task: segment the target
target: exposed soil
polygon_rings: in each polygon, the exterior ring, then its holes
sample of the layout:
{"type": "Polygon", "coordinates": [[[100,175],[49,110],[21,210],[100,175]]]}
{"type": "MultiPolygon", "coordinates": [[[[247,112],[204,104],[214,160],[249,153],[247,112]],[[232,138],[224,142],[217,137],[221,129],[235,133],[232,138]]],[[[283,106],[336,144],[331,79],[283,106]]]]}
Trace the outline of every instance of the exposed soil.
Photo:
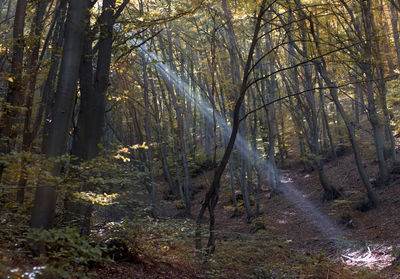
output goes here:
{"type": "MultiPolygon", "coordinates": [[[[378,208],[364,212],[360,209],[365,199],[365,192],[363,188],[355,165],[351,148],[347,148],[340,158],[337,166],[332,162],[326,162],[326,172],[330,181],[343,195],[338,201],[322,202],[323,191],[319,183],[318,175],[315,171],[309,172],[304,172],[294,151],[290,156],[284,175],[290,178],[297,189],[309,200],[342,232],[345,239],[340,245],[327,238],[312,222],[307,216],[281,195],[270,198],[267,191],[262,200],[262,217],[266,224],[267,229],[278,235],[288,238],[297,250],[304,253],[316,251],[323,252],[332,259],[353,266],[361,266],[368,267],[374,270],[381,270],[382,278],[400,278],[395,271],[398,265],[397,261],[392,251],[400,247],[400,177],[399,173],[393,173],[390,185],[376,189],[380,204],[378,208]]],[[[220,200],[216,210],[216,229],[223,232],[250,234],[251,228],[246,219],[244,209],[241,207],[239,217],[232,218],[232,211],[226,210],[224,207],[233,205],[230,200],[229,178],[226,174],[223,180],[220,200]]],[[[376,161],[371,160],[375,157],[367,147],[372,143],[364,142],[362,146],[365,164],[372,182],[377,171],[376,161]]],[[[197,186],[207,186],[211,181],[213,175],[212,171],[206,171],[195,178],[193,183],[197,186]]],[[[193,213],[198,212],[205,190],[197,194],[193,203],[193,213]]],[[[173,207],[163,208],[171,215],[180,215],[173,207]]]]}
{"type": "MultiPolygon", "coordinates": [[[[328,179],[333,186],[339,190],[342,195],[337,201],[322,202],[323,191],[316,171],[305,171],[298,157],[296,143],[289,147],[289,157],[286,161],[284,170],[281,170],[285,181],[291,181],[291,185],[297,189],[303,197],[310,201],[321,214],[332,223],[345,239],[338,241],[327,237],[322,229],[315,225],[315,220],[305,214],[282,194],[271,197],[267,185],[262,185],[261,213],[259,217],[263,222],[266,230],[275,236],[285,238],[291,249],[303,254],[320,252],[339,265],[365,267],[369,268],[373,271],[379,271],[380,278],[400,278],[398,252],[400,245],[400,166],[390,166],[392,179],[389,185],[375,189],[380,202],[378,208],[365,211],[362,206],[366,198],[354,161],[351,147],[342,150],[338,165],[331,161],[326,162],[325,168],[328,179]]],[[[124,262],[108,263],[96,269],[99,278],[207,278],[212,267],[190,261],[193,255],[194,243],[183,252],[179,259],[162,259],[148,254],[138,262],[124,262]]],[[[220,199],[216,209],[216,228],[218,236],[228,235],[242,239],[251,238],[254,233],[247,219],[243,206],[239,207],[239,216],[233,217],[229,174],[222,178],[220,199]]],[[[195,192],[192,211],[194,215],[198,212],[205,193],[213,177],[213,170],[197,171],[193,181],[195,192]]],[[[37,265],[32,259],[26,259],[10,252],[0,251],[0,279],[4,268],[30,266],[37,265]]],[[[363,139],[361,146],[364,163],[373,184],[378,168],[372,142],[363,139]]],[[[178,210],[175,201],[161,202],[158,209],[164,217],[185,218],[182,210],[178,210]]],[[[149,203],[147,194],[143,193],[135,198],[149,203]]],[[[158,176],[157,181],[162,189],[166,188],[162,178],[158,176]]],[[[231,278],[244,278],[231,269],[231,278]]],[[[158,201],[166,197],[165,191],[159,191],[158,201]]],[[[204,224],[208,222],[206,213],[204,224]]],[[[365,135],[365,139],[371,138],[365,135]]]]}
{"type": "Polygon", "coordinates": [[[97,271],[97,279],[121,278],[140,279],[146,278],[150,279],[155,278],[172,278],[181,279],[198,278],[202,272],[199,266],[195,266],[192,264],[181,262],[162,262],[158,261],[156,262],[149,261],[138,264],[127,262],[119,262],[105,265],[105,266],[97,271]]]}
{"type": "MultiPolygon", "coordinates": [[[[400,181],[398,175],[393,175],[393,180],[390,185],[376,190],[381,203],[378,208],[364,212],[360,211],[359,206],[363,203],[364,194],[352,156],[351,149],[340,158],[338,167],[331,162],[327,162],[326,169],[329,178],[342,193],[341,199],[348,201],[343,205],[338,202],[322,202],[323,191],[319,184],[318,176],[315,171],[309,173],[303,172],[301,166],[293,161],[288,161],[289,168],[284,175],[290,177],[297,189],[319,209],[345,236],[344,245],[339,245],[331,239],[327,239],[301,211],[281,195],[270,198],[267,190],[262,200],[262,218],[265,222],[267,229],[275,234],[289,239],[293,248],[302,253],[322,252],[332,260],[352,266],[361,266],[368,267],[372,270],[379,270],[383,278],[399,278],[396,269],[398,264],[392,253],[393,249],[400,247],[400,214],[398,214],[400,207],[400,181]]],[[[135,273],[136,277],[129,275],[115,278],[207,278],[201,271],[201,267],[191,264],[182,269],[182,263],[163,263],[158,266],[151,265],[134,265],[125,263],[110,266],[103,270],[107,275],[110,271],[125,275],[135,273]]],[[[252,233],[243,208],[239,210],[240,216],[232,218],[232,212],[225,207],[231,206],[230,193],[228,186],[229,177],[225,176],[221,191],[221,198],[216,210],[216,229],[221,232],[247,235],[252,233]]],[[[211,182],[213,171],[207,171],[197,176],[194,180],[195,187],[206,186],[211,182]]],[[[170,216],[182,216],[173,204],[166,204],[160,210],[170,216]]],[[[198,212],[206,187],[196,195],[193,201],[193,213],[198,212]]],[[[371,171],[376,170],[376,163],[371,163],[366,167],[371,171]]]]}

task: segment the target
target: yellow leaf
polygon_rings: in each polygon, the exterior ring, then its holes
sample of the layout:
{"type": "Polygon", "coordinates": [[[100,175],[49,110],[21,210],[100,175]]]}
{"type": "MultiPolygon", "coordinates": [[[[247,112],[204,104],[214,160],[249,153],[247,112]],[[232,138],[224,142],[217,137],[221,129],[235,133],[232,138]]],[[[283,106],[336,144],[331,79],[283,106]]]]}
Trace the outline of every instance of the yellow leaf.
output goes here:
{"type": "Polygon", "coordinates": [[[129,153],[129,152],[128,148],[123,148],[119,151],[125,153],[129,153]]]}
{"type": "Polygon", "coordinates": [[[8,80],[10,83],[14,82],[13,78],[9,77],[8,80]]]}

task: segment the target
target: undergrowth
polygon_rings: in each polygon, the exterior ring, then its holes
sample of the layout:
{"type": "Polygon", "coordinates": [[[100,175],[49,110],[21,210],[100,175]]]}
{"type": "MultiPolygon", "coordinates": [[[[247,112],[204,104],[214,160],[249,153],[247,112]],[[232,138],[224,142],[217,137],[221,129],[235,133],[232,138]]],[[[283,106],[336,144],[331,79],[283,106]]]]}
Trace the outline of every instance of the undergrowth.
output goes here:
{"type": "Polygon", "coordinates": [[[246,235],[232,235],[229,238],[223,237],[218,240],[216,253],[210,263],[210,270],[208,274],[209,278],[257,278],[261,279],[278,278],[336,278],[340,279],[365,278],[381,278],[379,275],[368,269],[356,268],[351,269],[341,264],[330,259],[323,254],[319,253],[299,253],[291,244],[291,240],[276,235],[267,230],[260,230],[258,233],[246,235]]]}

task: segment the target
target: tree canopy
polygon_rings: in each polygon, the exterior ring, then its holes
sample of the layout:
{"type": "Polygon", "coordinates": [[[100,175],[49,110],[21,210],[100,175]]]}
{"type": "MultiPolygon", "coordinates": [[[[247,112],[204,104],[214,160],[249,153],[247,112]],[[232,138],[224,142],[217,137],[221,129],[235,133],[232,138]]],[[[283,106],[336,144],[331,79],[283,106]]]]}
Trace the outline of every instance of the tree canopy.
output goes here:
{"type": "MultiPolygon", "coordinates": [[[[29,275],[45,278],[116,278],[151,278],[158,272],[163,279],[181,275],[185,278],[346,278],[380,278],[375,272],[392,264],[397,256],[388,252],[398,244],[397,226],[391,234],[388,224],[399,221],[395,209],[400,196],[398,189],[400,168],[398,159],[400,50],[399,21],[400,2],[395,0],[138,0],[0,0],[0,231],[4,241],[0,245],[0,257],[12,259],[0,265],[0,278],[23,278],[29,275]],[[156,267],[153,272],[134,275],[139,265],[156,267]],[[315,258],[313,252],[335,250],[335,256],[315,258]],[[390,246],[373,239],[375,227],[390,246]],[[370,241],[365,253],[356,239],[370,241]],[[306,241],[314,237],[324,244],[309,245],[306,241]],[[30,259],[25,267],[19,263],[30,259]],[[121,272],[112,271],[115,264],[121,272]]],[[[392,279],[396,272],[387,267],[383,273],[392,279]]]]}

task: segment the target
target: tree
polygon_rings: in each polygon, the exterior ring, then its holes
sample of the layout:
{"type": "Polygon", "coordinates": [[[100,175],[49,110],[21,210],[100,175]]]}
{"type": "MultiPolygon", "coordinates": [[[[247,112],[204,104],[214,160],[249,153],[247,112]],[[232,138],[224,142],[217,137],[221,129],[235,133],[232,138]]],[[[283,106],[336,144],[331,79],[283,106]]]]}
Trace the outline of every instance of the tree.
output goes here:
{"type": "MultiPolygon", "coordinates": [[[[65,37],[62,57],[59,74],[57,89],[52,110],[51,120],[47,122],[48,127],[44,136],[42,151],[48,158],[53,158],[61,156],[65,153],[68,134],[71,127],[71,119],[76,91],[83,38],[85,32],[84,25],[85,16],[88,11],[88,1],[71,0],[68,10],[65,32],[65,37]]],[[[54,215],[57,197],[56,188],[57,184],[50,185],[43,181],[36,191],[34,205],[32,212],[31,222],[31,226],[35,228],[43,227],[47,229],[51,227],[54,215]]],[[[53,175],[58,175],[61,170],[61,164],[57,162],[52,171],[53,175]]]]}
{"type": "MultiPolygon", "coordinates": [[[[0,150],[2,154],[7,154],[12,150],[15,144],[15,140],[19,132],[17,125],[21,120],[18,112],[24,104],[25,98],[25,87],[23,83],[23,70],[24,48],[25,43],[24,38],[25,18],[26,14],[27,2],[26,0],[18,0],[16,4],[14,25],[13,28],[13,40],[12,55],[11,68],[10,72],[11,76],[8,80],[9,82],[9,88],[6,99],[6,103],[3,107],[3,113],[0,122],[0,138],[1,136],[0,150]]],[[[5,165],[1,164],[0,167],[0,179],[1,179],[5,165]]]]}
{"type": "Polygon", "coordinates": [[[220,186],[220,181],[235,144],[236,137],[239,130],[240,120],[240,111],[248,86],[248,81],[250,73],[252,60],[258,40],[258,35],[261,29],[262,18],[266,11],[266,0],[264,0],[260,6],[249,51],[243,75],[243,78],[238,98],[235,104],[233,115],[233,122],[231,135],[223,156],[215,172],[212,184],[211,185],[207,192],[196,220],[197,225],[196,238],[196,249],[201,249],[201,232],[200,230],[201,220],[206,209],[209,208],[210,218],[210,234],[207,246],[208,254],[213,254],[215,247],[215,236],[214,232],[215,220],[214,213],[215,207],[218,201],[218,193],[220,186]]]}

